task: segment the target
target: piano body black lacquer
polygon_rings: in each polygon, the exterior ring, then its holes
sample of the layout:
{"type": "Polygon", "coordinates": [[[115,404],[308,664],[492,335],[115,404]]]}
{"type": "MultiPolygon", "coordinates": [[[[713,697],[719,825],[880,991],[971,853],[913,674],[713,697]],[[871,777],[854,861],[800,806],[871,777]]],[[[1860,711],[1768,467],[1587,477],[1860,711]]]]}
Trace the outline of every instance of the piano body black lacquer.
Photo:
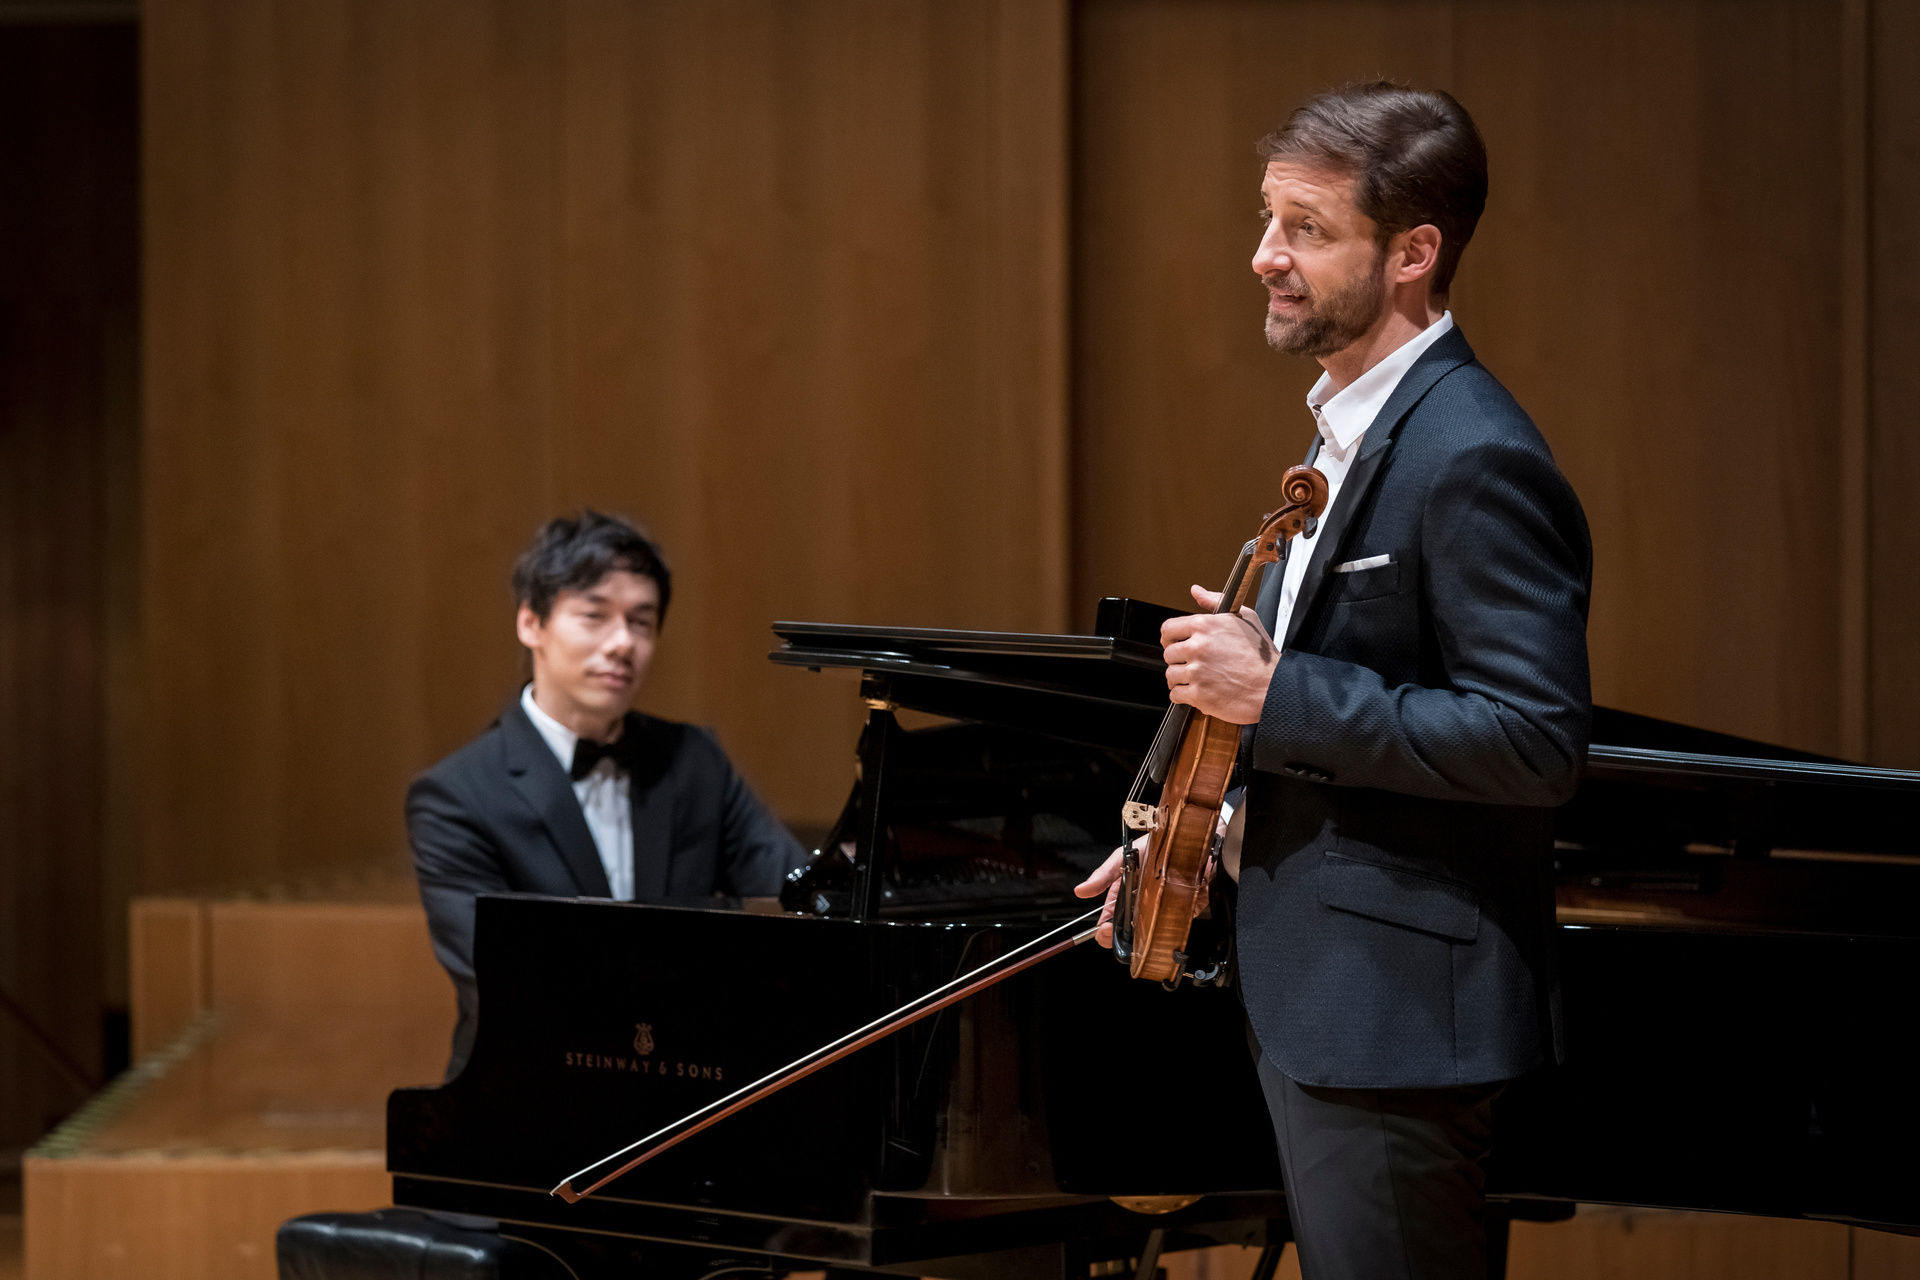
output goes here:
{"type": "MultiPolygon", "coordinates": [[[[855,672],[870,707],[852,799],[811,865],[789,883],[781,915],[508,896],[480,900],[476,956],[482,1015],[474,1056],[455,1081],[391,1095],[387,1141],[396,1204],[494,1217],[587,1276],[694,1276],[830,1268],[940,1277],[1081,1277],[1132,1272],[1144,1252],[1219,1243],[1278,1244],[1288,1231],[1274,1146],[1233,991],[1143,983],[1088,944],[837,1064],[686,1142],[576,1205],[547,1194],[562,1178],[648,1132],[1084,910],[1069,889],[1115,842],[1118,808],[1166,704],[1154,606],[1106,601],[1096,636],[1041,636],[778,623],[777,664],[855,672]],[[1143,1093],[1178,1121],[1133,1125],[1143,1093]]],[[[1501,1100],[1490,1191],[1512,1216],[1553,1219],[1595,1202],[1837,1219],[1898,1230],[1920,1229],[1919,1107],[1905,1041],[1920,977],[1920,775],[1864,769],[1601,709],[1585,786],[1559,817],[1561,968],[1569,1059],[1510,1087],[1501,1100]]]]}

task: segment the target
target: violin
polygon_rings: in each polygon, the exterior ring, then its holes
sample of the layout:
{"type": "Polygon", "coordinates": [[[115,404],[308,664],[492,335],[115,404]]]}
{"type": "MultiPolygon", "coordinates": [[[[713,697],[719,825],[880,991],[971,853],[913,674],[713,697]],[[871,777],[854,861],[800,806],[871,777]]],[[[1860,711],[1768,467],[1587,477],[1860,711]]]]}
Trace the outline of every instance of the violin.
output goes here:
{"type": "MultiPolygon", "coordinates": [[[[1122,878],[1113,921],[1114,954],[1135,976],[1174,987],[1185,977],[1201,984],[1230,981],[1226,959],[1198,968],[1185,950],[1193,920],[1210,894],[1210,866],[1220,855],[1220,815],[1235,769],[1243,727],[1202,713],[1186,704],[1171,704],[1122,809],[1122,878]],[[1142,797],[1153,783],[1161,786],[1157,805],[1142,797]],[[1144,832],[1144,850],[1135,846],[1144,832]]],[[[1222,592],[1216,613],[1238,613],[1251,589],[1253,568],[1279,562],[1282,546],[1324,510],[1328,496],[1327,478],[1313,467],[1291,467],[1282,478],[1283,506],[1263,517],[1257,535],[1244,545],[1222,592]]]]}
{"type": "MultiPolygon", "coordinates": [[[[1172,704],[1123,807],[1125,871],[1115,917],[1115,954],[1131,964],[1133,975],[1175,984],[1184,976],[1200,981],[1225,982],[1225,963],[1196,976],[1184,951],[1195,907],[1208,888],[1207,860],[1217,855],[1216,825],[1238,752],[1241,727],[1172,704]],[[1141,798],[1150,783],[1162,783],[1158,805],[1148,805],[1141,798]],[[1144,856],[1137,856],[1131,841],[1134,829],[1148,833],[1144,856]]],[[[688,1138],[825,1067],[985,989],[1095,938],[1103,908],[1097,907],[573,1173],[553,1188],[552,1194],[573,1204],[688,1138]]],[[[1282,508],[1262,518],[1258,535],[1244,546],[1226,586],[1218,612],[1236,611],[1243,604],[1253,567],[1278,562],[1280,546],[1326,507],[1328,489],[1324,475],[1308,466],[1294,466],[1282,478],[1282,508]]]]}

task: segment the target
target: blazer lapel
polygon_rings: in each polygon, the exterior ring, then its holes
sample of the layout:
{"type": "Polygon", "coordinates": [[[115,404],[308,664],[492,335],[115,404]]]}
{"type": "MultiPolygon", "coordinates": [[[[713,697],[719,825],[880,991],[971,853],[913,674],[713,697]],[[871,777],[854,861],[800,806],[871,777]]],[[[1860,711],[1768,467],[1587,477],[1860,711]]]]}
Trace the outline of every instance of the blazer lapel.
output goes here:
{"type": "Polygon", "coordinates": [[[527,717],[516,696],[500,716],[510,782],[537,814],[582,897],[611,897],[611,890],[590,831],[568,777],[545,740],[527,717]]]}
{"type": "Polygon", "coordinates": [[[672,857],[673,789],[665,777],[676,755],[684,726],[656,721],[636,713],[629,713],[624,733],[634,734],[637,748],[632,762],[629,779],[635,901],[660,902],[668,897],[672,857]]]}
{"type": "Polygon", "coordinates": [[[1409,412],[1446,373],[1473,360],[1473,352],[1457,327],[1435,342],[1406,373],[1365,433],[1357,459],[1344,480],[1334,508],[1324,520],[1295,601],[1282,649],[1290,648],[1315,603],[1356,512],[1363,507],[1399,429],[1409,412]]]}

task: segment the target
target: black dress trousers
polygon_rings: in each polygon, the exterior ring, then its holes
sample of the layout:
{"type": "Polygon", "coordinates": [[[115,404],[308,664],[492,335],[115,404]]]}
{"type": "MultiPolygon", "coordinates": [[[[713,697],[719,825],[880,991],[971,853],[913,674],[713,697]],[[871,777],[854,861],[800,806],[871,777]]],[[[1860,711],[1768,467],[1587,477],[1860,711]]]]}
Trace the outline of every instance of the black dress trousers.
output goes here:
{"type": "Polygon", "coordinates": [[[1303,1280],[1481,1280],[1504,1271],[1504,1239],[1494,1240],[1495,1266],[1490,1267],[1483,1166],[1490,1147],[1492,1105],[1503,1086],[1494,1084],[1448,1088],[1346,1089],[1302,1085],[1283,1074],[1256,1048],[1259,1074],[1275,1129],[1303,1280]]]}

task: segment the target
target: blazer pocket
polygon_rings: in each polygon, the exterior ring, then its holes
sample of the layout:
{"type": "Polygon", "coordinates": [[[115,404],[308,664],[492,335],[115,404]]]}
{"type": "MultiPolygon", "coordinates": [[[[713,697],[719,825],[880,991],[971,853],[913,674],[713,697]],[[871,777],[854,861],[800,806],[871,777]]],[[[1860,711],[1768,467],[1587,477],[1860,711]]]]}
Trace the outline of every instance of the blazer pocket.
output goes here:
{"type": "Polygon", "coordinates": [[[1477,893],[1465,883],[1350,859],[1334,852],[1325,852],[1318,874],[1319,899],[1330,908],[1461,942],[1472,942],[1477,938],[1480,910],[1477,893]]]}
{"type": "Polygon", "coordinates": [[[1363,560],[1357,563],[1367,566],[1349,569],[1338,567],[1328,573],[1328,603],[1352,602],[1395,594],[1400,590],[1401,567],[1397,559],[1381,564],[1369,564],[1363,560]]]}

